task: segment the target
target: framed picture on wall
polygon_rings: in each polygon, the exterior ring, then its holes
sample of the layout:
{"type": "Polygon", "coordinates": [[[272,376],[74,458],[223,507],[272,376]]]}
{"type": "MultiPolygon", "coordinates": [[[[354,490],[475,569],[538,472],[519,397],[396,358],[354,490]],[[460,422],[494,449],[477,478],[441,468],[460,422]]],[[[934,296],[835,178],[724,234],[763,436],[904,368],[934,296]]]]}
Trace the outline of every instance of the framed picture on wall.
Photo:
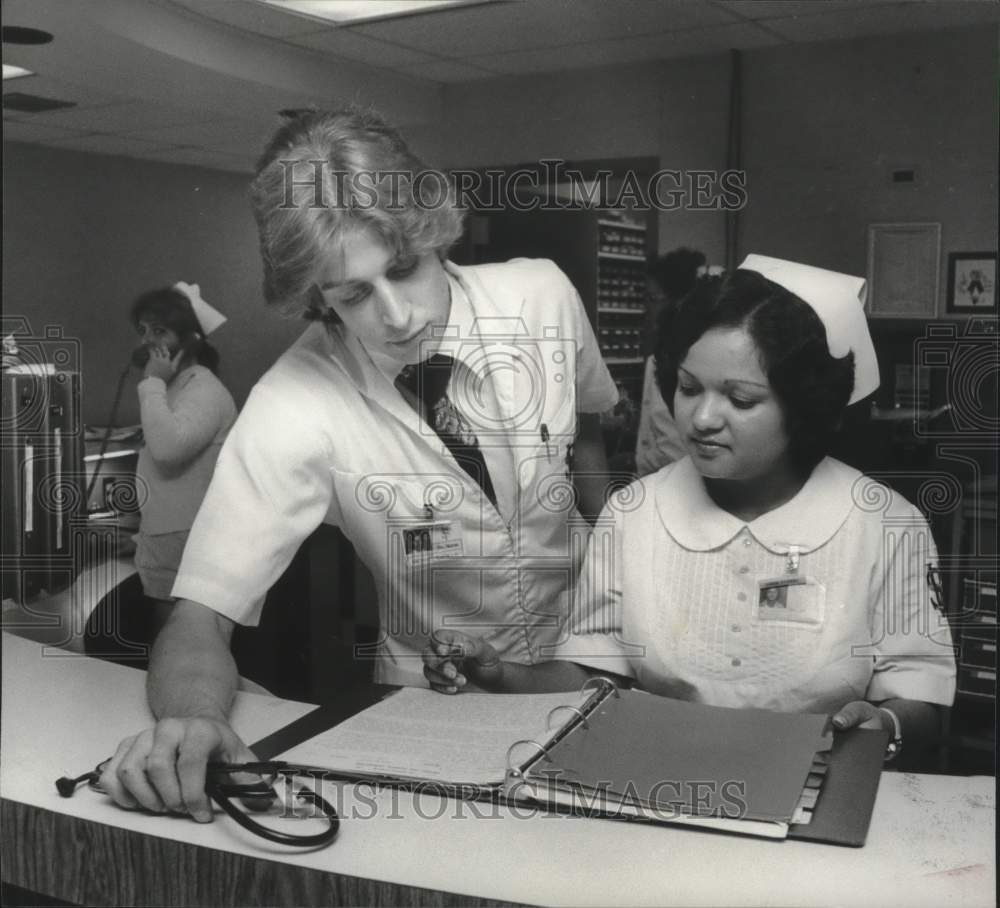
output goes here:
{"type": "Polygon", "coordinates": [[[869,312],[870,317],[913,318],[934,318],[937,314],[941,225],[937,223],[895,223],[891,224],[870,224],[868,230],[868,263],[867,268],[869,312]]]}
{"type": "Polygon", "coordinates": [[[997,254],[993,252],[959,252],[949,254],[947,294],[947,313],[992,316],[997,316],[997,254]]]}

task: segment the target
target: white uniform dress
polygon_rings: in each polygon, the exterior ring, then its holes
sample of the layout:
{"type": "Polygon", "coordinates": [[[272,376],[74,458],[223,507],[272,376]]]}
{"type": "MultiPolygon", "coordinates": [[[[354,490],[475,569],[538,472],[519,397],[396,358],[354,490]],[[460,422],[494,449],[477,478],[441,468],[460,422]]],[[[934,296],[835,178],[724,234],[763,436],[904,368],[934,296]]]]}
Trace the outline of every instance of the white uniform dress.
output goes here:
{"type": "Polygon", "coordinates": [[[947,621],[937,607],[926,577],[937,556],[929,527],[918,509],[883,485],[832,458],[821,461],[795,499],[747,524],[714,505],[689,457],[629,486],[608,504],[592,536],[571,620],[556,656],[634,678],[644,690],[714,705],[802,712],[832,712],[851,700],[907,698],[948,705],[955,694],[955,664],[947,621]]]}
{"type": "Polygon", "coordinates": [[[448,394],[475,428],[497,495],[496,508],[394,386],[393,381],[353,335],[318,324],[311,326],[254,388],[221,454],[211,487],[194,526],[173,594],[205,605],[243,624],[257,623],[265,594],[311,531],[323,521],[341,528],[373,574],[379,597],[381,634],[373,653],[376,681],[425,686],[420,655],[433,629],[448,627],[487,637],[507,659],[523,663],[539,661],[542,646],[555,642],[568,610],[568,591],[582,560],[590,528],[575,510],[566,462],[576,431],[576,412],[599,413],[617,403],[618,391],[604,364],[578,295],[561,271],[546,260],[518,260],[503,264],[448,269],[452,300],[450,319],[440,350],[457,359],[448,394]]]}

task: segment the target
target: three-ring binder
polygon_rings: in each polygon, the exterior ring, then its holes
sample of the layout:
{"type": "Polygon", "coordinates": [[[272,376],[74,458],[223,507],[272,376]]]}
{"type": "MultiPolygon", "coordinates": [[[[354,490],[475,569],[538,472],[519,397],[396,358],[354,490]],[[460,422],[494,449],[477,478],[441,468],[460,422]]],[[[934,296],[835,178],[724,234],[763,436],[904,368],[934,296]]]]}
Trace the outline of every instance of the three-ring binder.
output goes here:
{"type": "Polygon", "coordinates": [[[525,779],[525,773],[530,769],[547,760],[551,747],[564,737],[579,728],[589,729],[588,716],[606,697],[619,697],[617,685],[609,677],[595,676],[586,680],[580,689],[580,695],[593,691],[581,707],[570,704],[559,704],[549,711],[546,721],[546,731],[558,730],[545,746],[534,739],[520,739],[511,744],[506,753],[506,767],[504,785],[504,795],[516,799],[525,779]],[[553,725],[553,717],[564,710],[569,712],[575,717],[565,723],[553,725]],[[517,760],[515,750],[525,747],[534,748],[534,753],[522,760],[517,760]]]}
{"type": "Polygon", "coordinates": [[[404,688],[335,727],[317,731],[315,722],[304,722],[307,733],[278,753],[265,754],[319,769],[319,776],[455,798],[534,806],[539,810],[576,813],[592,817],[674,823],[778,839],[790,837],[856,845],[864,843],[886,741],[885,733],[859,729],[831,741],[825,716],[709,706],[618,687],[607,677],[589,679],[576,694],[502,694],[468,693],[448,698],[428,689],[404,688]],[[818,753],[829,764],[826,773],[812,769],[818,753]],[[410,723],[411,736],[401,730],[410,723]]]}

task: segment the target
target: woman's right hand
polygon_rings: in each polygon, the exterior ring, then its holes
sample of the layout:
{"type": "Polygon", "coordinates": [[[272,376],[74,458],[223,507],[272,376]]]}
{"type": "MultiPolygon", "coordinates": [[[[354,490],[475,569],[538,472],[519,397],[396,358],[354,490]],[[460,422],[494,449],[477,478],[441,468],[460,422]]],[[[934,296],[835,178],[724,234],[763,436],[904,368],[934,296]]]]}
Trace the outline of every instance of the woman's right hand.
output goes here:
{"type": "Polygon", "coordinates": [[[142,808],[156,812],[188,813],[198,822],[211,822],[212,808],[205,790],[206,766],[209,761],[233,763],[256,761],[255,755],[224,720],[208,718],[167,718],[159,721],[155,726],[121,742],[115,754],[105,766],[100,777],[100,785],[119,806],[131,809],[142,808]]]}
{"type": "Polygon", "coordinates": [[[433,689],[441,693],[454,694],[467,687],[470,682],[483,689],[494,689],[502,682],[504,671],[504,664],[494,647],[481,637],[472,637],[453,630],[438,630],[432,634],[428,645],[423,652],[424,674],[433,689]]]}
{"type": "Polygon", "coordinates": [[[184,355],[184,349],[178,350],[176,354],[172,356],[167,348],[163,346],[151,346],[149,350],[149,357],[144,368],[144,378],[156,377],[168,384],[179,369],[181,360],[184,355]]]}

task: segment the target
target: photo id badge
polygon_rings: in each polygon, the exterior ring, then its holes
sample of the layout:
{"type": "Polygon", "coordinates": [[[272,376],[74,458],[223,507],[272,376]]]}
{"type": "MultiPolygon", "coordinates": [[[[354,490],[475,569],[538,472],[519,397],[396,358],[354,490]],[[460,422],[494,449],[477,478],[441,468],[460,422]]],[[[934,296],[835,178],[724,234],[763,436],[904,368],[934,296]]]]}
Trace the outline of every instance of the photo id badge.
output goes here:
{"type": "Polygon", "coordinates": [[[795,574],[758,580],[758,600],[756,610],[757,621],[766,623],[818,627],[823,623],[825,608],[825,587],[812,577],[795,574]]]}
{"type": "Polygon", "coordinates": [[[454,530],[454,524],[449,521],[438,521],[431,523],[426,523],[402,530],[404,553],[407,564],[412,567],[422,565],[441,558],[460,557],[463,553],[462,539],[454,530]]]}

